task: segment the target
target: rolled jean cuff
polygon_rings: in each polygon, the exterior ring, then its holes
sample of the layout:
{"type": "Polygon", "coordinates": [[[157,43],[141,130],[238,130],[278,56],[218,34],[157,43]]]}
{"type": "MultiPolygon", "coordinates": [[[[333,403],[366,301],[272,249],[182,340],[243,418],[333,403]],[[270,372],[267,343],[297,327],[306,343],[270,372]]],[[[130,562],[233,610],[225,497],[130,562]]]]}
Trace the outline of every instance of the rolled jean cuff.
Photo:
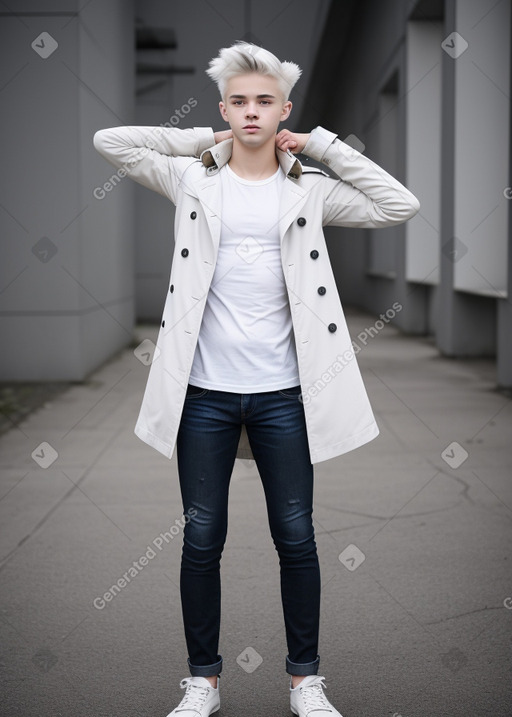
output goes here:
{"type": "Polygon", "coordinates": [[[317,674],[319,669],[319,664],[320,658],[318,654],[317,657],[313,662],[307,663],[293,663],[286,655],[286,673],[293,675],[303,675],[305,676],[317,674]]]}
{"type": "Polygon", "coordinates": [[[218,675],[220,674],[222,670],[223,658],[219,655],[216,656],[220,659],[217,662],[210,665],[193,665],[188,657],[187,660],[191,676],[197,676],[208,677],[218,675]]]}

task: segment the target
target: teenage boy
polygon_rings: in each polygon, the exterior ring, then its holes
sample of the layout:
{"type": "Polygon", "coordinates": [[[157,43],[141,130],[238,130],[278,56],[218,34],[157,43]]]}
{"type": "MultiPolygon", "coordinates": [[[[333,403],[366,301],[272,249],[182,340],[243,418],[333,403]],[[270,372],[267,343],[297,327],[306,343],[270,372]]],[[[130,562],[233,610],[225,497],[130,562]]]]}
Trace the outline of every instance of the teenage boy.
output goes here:
{"type": "Polygon", "coordinates": [[[187,692],[168,717],[206,717],[220,708],[219,681],[223,659],[218,653],[220,621],[220,561],[226,537],[229,483],[236,456],[255,460],[264,488],[270,531],[279,556],[282,600],[288,652],[285,663],[290,679],[290,708],[298,717],[342,717],[324,696],[325,678],[319,675],[318,640],[321,580],[313,524],[313,464],[350,451],[378,436],[378,430],[355,357],[328,256],[322,227],[326,225],[380,228],[403,222],[416,215],[420,205],[415,196],[387,172],[320,126],[303,135],[277,127],[291,115],[290,92],[301,74],[300,68],[255,45],[239,41],[210,61],[207,73],[221,91],[220,114],[231,129],[214,133],[211,128],[117,127],[96,132],[94,147],[108,160],[138,182],[170,199],[176,206],[175,245],[169,286],[155,352],[134,433],[170,459],[176,449],[183,510],[190,515],[184,529],[180,582],[182,609],[190,675],[179,683],[187,692]],[[337,177],[299,163],[298,152],[327,164],[337,177]]]}

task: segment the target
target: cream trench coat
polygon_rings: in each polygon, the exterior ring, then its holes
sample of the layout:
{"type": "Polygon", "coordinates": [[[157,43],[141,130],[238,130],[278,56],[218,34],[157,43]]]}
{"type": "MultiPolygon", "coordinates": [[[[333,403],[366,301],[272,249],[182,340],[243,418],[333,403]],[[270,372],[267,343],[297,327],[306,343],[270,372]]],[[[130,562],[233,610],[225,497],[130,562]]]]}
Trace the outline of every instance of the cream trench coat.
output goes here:
{"type": "MultiPolygon", "coordinates": [[[[293,325],[311,463],[318,463],[352,450],[374,439],[379,432],[355,356],[326,247],[322,226],[378,228],[401,223],[416,215],[421,205],[409,190],[369,158],[356,151],[327,130],[319,126],[312,131],[302,154],[326,164],[340,179],[334,178],[317,168],[303,166],[293,153],[276,148],[276,154],[286,178],[281,196],[279,229],[283,273],[286,284],[293,325]]],[[[198,127],[186,129],[159,127],[129,126],[99,130],[93,138],[97,151],[118,169],[119,179],[125,175],[168,198],[176,206],[174,235],[175,245],[167,295],[156,345],[139,414],[133,431],[140,439],[170,459],[173,454],[203,313],[215,268],[221,228],[221,203],[219,170],[231,157],[233,139],[215,144],[213,128],[198,127]]],[[[254,459],[243,424],[236,457],[254,459]]]]}

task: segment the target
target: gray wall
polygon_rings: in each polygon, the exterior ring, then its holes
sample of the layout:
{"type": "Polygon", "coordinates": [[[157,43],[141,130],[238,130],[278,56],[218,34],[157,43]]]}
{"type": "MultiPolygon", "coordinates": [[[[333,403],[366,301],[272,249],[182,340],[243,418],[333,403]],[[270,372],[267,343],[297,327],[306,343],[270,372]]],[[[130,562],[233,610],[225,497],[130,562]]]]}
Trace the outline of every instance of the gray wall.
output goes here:
{"type": "Polygon", "coordinates": [[[227,127],[218,113],[218,90],[205,74],[209,59],[239,38],[253,41],[300,65],[305,72],[290,96],[295,108],[284,126],[303,133],[319,124],[363,145],[365,153],[412,188],[422,203],[421,213],[402,226],[380,230],[325,228],[342,303],[360,306],[378,316],[398,301],[403,307],[393,322],[407,333],[432,336],[441,353],[450,356],[497,356],[496,384],[512,387],[511,232],[511,112],[511,4],[489,0],[351,0],[342,2],[295,0],[293,20],[270,0],[257,3],[148,0],[106,0],[80,4],[79,0],[49,0],[44,3],[19,0],[0,10],[2,47],[0,86],[3,111],[0,120],[4,144],[0,222],[2,261],[0,266],[1,380],[81,380],[131,340],[134,321],[160,321],[172,260],[174,207],[162,197],[125,178],[109,192],[100,190],[115,172],[93,149],[92,136],[97,129],[127,124],[154,125],[227,127]],[[175,33],[176,46],[168,49],[134,52],[135,27],[165,28],[175,33]],[[47,58],[48,42],[30,46],[44,31],[59,43],[47,58]],[[468,48],[449,47],[449,37],[456,30],[468,48]],[[136,72],[136,63],[153,65],[152,74],[136,72]],[[191,97],[198,103],[183,114],[191,97]]]}
{"type": "Polygon", "coordinates": [[[101,3],[81,3],[77,0],[45,1],[43,13],[40,2],[16,1],[2,7],[0,22],[2,60],[0,64],[2,157],[0,231],[2,254],[0,281],[1,380],[81,380],[131,339],[134,320],[133,213],[132,189],[127,182],[105,202],[94,198],[93,190],[113,173],[91,145],[94,132],[98,127],[133,123],[133,8],[130,0],[106,0],[101,3]],[[46,53],[57,43],[55,51],[43,58],[46,53]],[[32,47],[42,32],[46,34],[32,47]]]}
{"type": "MultiPolygon", "coordinates": [[[[310,89],[317,102],[302,118],[304,123],[325,123],[343,139],[352,133],[365,146],[365,153],[405,183],[419,197],[422,206],[418,216],[394,230],[325,229],[342,302],[359,306],[378,315],[398,301],[404,306],[393,322],[407,333],[433,335],[441,354],[458,357],[497,356],[496,384],[503,387],[512,387],[512,329],[510,303],[510,200],[505,189],[511,186],[510,159],[511,3],[496,3],[492,0],[401,0],[365,1],[343,8],[333,3],[323,42],[335,82],[335,93],[326,85],[310,89]],[[339,50],[339,26],[345,41],[339,50]],[[453,40],[453,31],[462,37],[453,40]]],[[[320,59],[314,73],[316,77],[325,69],[326,59],[320,59]]]]}

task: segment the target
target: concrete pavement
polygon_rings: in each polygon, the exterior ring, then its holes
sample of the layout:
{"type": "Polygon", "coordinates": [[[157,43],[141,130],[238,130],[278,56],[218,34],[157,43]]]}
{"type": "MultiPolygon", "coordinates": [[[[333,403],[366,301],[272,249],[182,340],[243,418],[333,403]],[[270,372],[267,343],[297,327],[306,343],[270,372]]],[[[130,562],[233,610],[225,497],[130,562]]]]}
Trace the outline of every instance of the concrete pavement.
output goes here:
{"type": "MultiPolygon", "coordinates": [[[[322,575],[322,595],[319,674],[326,676],[326,695],[345,717],[512,715],[511,673],[512,599],[512,401],[495,388],[495,363],[487,360],[458,361],[441,357],[429,339],[406,337],[390,325],[372,333],[377,317],[347,309],[350,333],[360,347],[358,359],[381,433],[368,445],[316,466],[314,518],[322,575]]],[[[134,343],[95,372],[83,385],[74,385],[0,438],[1,468],[0,503],[1,538],[0,567],[2,715],[165,717],[183,696],[179,681],[188,674],[179,595],[179,570],[181,551],[181,506],[176,465],[139,440],[133,432],[149,368],[134,356],[134,349],[145,337],[155,341],[158,327],[138,325],[134,343]]],[[[278,558],[269,533],[263,490],[253,462],[237,461],[231,481],[228,537],[222,560],[222,620],[219,653],[224,657],[219,717],[290,716],[284,626],[280,599],[278,558]]]]}

